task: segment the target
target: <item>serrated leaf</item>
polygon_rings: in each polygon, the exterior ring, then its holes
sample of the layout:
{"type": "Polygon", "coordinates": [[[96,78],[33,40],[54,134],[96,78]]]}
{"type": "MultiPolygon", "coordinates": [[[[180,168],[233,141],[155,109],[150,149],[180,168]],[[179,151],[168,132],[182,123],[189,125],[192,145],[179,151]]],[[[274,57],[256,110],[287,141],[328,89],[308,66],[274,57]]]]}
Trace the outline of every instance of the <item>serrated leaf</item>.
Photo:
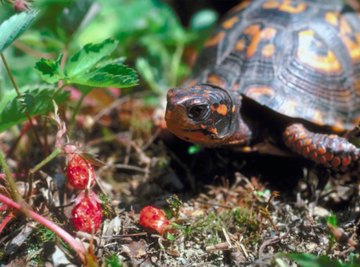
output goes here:
{"type": "Polygon", "coordinates": [[[107,39],[101,43],[95,44],[90,43],[85,45],[82,49],[73,55],[68,61],[65,68],[65,71],[68,77],[73,77],[79,74],[90,70],[94,66],[102,59],[106,57],[114,51],[117,45],[116,41],[111,39],[107,39]]]}
{"type": "Polygon", "coordinates": [[[138,80],[136,72],[132,69],[124,65],[113,64],[109,64],[101,68],[96,69],[93,71],[86,73],[80,74],[75,77],[69,79],[67,83],[71,83],[83,85],[95,87],[107,87],[124,88],[133,86],[137,84],[138,80]]]}
{"type": "Polygon", "coordinates": [[[7,20],[3,22],[0,26],[0,52],[1,52],[5,49],[13,42],[24,32],[29,28],[31,24],[37,16],[38,12],[38,11],[33,10],[35,11],[25,12],[20,13],[12,16],[7,20]]]}
{"type": "Polygon", "coordinates": [[[9,128],[26,120],[27,119],[24,112],[26,109],[30,114],[31,116],[48,114],[53,108],[52,100],[54,100],[58,105],[66,101],[69,95],[67,91],[61,91],[53,98],[54,93],[54,89],[50,88],[37,88],[39,89],[25,90],[22,94],[21,100],[19,99],[14,91],[7,93],[0,101],[0,132],[1,132],[9,128]]]}
{"type": "Polygon", "coordinates": [[[64,74],[61,68],[61,61],[62,55],[60,55],[57,60],[45,59],[43,58],[35,64],[35,68],[39,73],[41,77],[45,82],[49,83],[53,83],[57,82],[62,79],[64,79],[64,74]]]}

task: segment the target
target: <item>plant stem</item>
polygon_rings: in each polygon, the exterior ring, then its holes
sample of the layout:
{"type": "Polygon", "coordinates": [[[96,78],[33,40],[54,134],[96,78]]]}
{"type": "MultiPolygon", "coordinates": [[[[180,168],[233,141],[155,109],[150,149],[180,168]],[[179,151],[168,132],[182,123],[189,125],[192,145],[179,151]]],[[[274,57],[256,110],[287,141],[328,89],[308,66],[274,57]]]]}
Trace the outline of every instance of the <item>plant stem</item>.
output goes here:
{"type": "Polygon", "coordinates": [[[86,266],[87,251],[81,243],[75,239],[67,232],[59,226],[52,221],[40,215],[29,209],[25,206],[17,203],[0,193],[0,202],[1,202],[12,208],[22,212],[27,216],[46,227],[50,230],[54,232],[54,233],[65,241],[79,256],[82,261],[86,266]]]}
{"type": "Polygon", "coordinates": [[[7,183],[9,184],[10,193],[12,198],[17,202],[19,202],[23,199],[17,190],[16,186],[15,181],[12,175],[9,167],[6,162],[5,157],[2,151],[0,149],[0,165],[3,169],[5,173],[7,183]]]}
{"type": "Polygon", "coordinates": [[[36,172],[40,169],[45,165],[48,163],[61,153],[61,149],[60,148],[56,148],[52,153],[39,163],[33,168],[28,172],[33,175],[36,172]]]}
{"type": "MultiPolygon", "coordinates": [[[[17,94],[18,98],[21,98],[21,94],[18,85],[17,85],[13,75],[12,74],[8,64],[3,54],[4,53],[0,53],[0,56],[4,64],[6,70],[14,88],[17,94]]],[[[27,109],[27,106],[24,107],[26,107],[25,112],[24,112],[34,133],[35,138],[38,144],[42,147],[41,141],[39,135],[34,126],[32,122],[30,114],[27,109]]]]}

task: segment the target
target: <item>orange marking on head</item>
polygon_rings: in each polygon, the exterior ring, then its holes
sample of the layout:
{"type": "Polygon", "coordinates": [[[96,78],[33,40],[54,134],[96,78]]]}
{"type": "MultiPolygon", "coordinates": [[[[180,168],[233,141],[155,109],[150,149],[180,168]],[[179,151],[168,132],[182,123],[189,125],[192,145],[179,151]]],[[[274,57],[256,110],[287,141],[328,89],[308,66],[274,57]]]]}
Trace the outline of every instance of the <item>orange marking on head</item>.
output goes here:
{"type": "Polygon", "coordinates": [[[237,16],[233,16],[235,17],[230,17],[232,18],[228,19],[222,23],[222,27],[225,29],[229,29],[233,27],[239,19],[237,16]]]}
{"type": "Polygon", "coordinates": [[[220,115],[226,116],[228,112],[227,106],[224,104],[220,104],[222,105],[219,105],[217,109],[216,108],[217,113],[222,114],[220,115]]]}
{"type": "Polygon", "coordinates": [[[269,44],[265,46],[264,47],[262,50],[262,55],[265,57],[272,57],[274,55],[275,51],[275,46],[273,44],[269,44]]]}
{"type": "Polygon", "coordinates": [[[339,14],[336,12],[327,12],[325,15],[325,20],[329,23],[334,26],[337,26],[339,24],[339,20],[338,18],[339,14]]]}
{"type": "Polygon", "coordinates": [[[212,36],[211,38],[206,41],[205,46],[205,47],[209,47],[214,46],[221,42],[224,38],[225,36],[225,32],[222,31],[218,33],[217,34],[212,36]]]}
{"type": "Polygon", "coordinates": [[[236,13],[245,9],[250,3],[250,1],[247,1],[243,2],[239,4],[232,8],[229,12],[232,13],[236,13]]]}
{"type": "Polygon", "coordinates": [[[233,106],[232,109],[232,113],[236,112],[236,106],[233,106]]]}
{"type": "Polygon", "coordinates": [[[245,39],[241,39],[238,41],[237,42],[235,46],[235,50],[239,52],[241,52],[245,49],[246,43],[245,39]]]}
{"type": "Polygon", "coordinates": [[[224,80],[219,76],[215,74],[210,74],[207,78],[207,82],[218,86],[224,88],[226,84],[224,80]]]}
{"type": "Polygon", "coordinates": [[[305,30],[300,32],[299,33],[299,44],[298,48],[297,55],[298,60],[311,67],[317,70],[328,73],[329,72],[335,72],[337,73],[342,71],[342,67],[336,56],[334,52],[329,49],[325,57],[314,53],[311,47],[314,37],[315,33],[311,30],[305,30]]]}

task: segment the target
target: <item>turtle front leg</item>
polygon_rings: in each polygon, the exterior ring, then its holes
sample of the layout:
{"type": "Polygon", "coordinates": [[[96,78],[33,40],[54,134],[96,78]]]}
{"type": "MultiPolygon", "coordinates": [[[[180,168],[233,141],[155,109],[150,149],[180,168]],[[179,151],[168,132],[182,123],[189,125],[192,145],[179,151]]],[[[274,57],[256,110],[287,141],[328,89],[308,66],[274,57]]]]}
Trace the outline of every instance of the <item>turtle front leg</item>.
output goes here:
{"type": "Polygon", "coordinates": [[[346,139],[337,135],[331,135],[316,133],[309,131],[301,124],[296,123],[288,126],[283,133],[283,139],[286,145],[294,152],[301,155],[306,158],[311,160],[316,163],[332,169],[332,170],[344,172],[350,170],[355,164],[359,164],[360,150],[346,139]]]}

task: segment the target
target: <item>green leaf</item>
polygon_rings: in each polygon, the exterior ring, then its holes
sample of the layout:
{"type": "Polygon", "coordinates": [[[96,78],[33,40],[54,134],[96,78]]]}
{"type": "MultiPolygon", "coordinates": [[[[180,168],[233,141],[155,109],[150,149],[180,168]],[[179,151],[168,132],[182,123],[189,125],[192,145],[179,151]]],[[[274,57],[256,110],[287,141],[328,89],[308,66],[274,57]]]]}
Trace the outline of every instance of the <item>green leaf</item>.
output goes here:
{"type": "Polygon", "coordinates": [[[65,77],[63,72],[61,68],[61,64],[62,54],[60,54],[57,60],[45,59],[43,58],[35,64],[35,68],[39,73],[41,77],[45,82],[49,83],[53,83],[57,82],[65,77]]]}
{"type": "Polygon", "coordinates": [[[39,88],[30,90],[30,89],[23,91],[21,99],[19,99],[14,91],[11,91],[4,96],[0,101],[0,132],[1,132],[9,128],[26,120],[25,111],[26,109],[30,114],[31,116],[48,114],[53,108],[52,100],[55,100],[56,104],[60,104],[67,100],[69,94],[64,91],[59,92],[54,98],[53,96],[55,91],[51,88],[39,88]]]}
{"type": "Polygon", "coordinates": [[[124,88],[133,86],[137,84],[138,80],[136,72],[132,69],[124,65],[114,64],[110,64],[103,67],[99,68],[87,73],[83,73],[71,78],[69,78],[67,82],[77,84],[95,87],[109,87],[124,88]]]}
{"type": "Polygon", "coordinates": [[[191,18],[190,22],[190,26],[193,30],[198,31],[205,30],[203,29],[208,29],[214,25],[217,20],[218,16],[213,10],[203,10],[198,12],[191,18]]]}
{"type": "Polygon", "coordinates": [[[337,227],[337,219],[336,217],[333,213],[327,217],[326,220],[327,224],[329,224],[335,227],[337,227]]]}
{"type": "Polygon", "coordinates": [[[340,262],[336,260],[332,260],[327,256],[316,256],[311,254],[303,253],[291,253],[286,255],[288,258],[293,260],[301,266],[304,267],[344,267],[349,265],[347,265],[341,264],[340,262]]]}
{"type": "Polygon", "coordinates": [[[0,26],[0,52],[1,52],[5,49],[13,42],[24,32],[28,29],[36,17],[38,13],[38,11],[32,11],[30,12],[23,12],[12,16],[7,20],[3,22],[0,26]]]}
{"type": "Polygon", "coordinates": [[[192,155],[196,154],[200,152],[202,148],[200,145],[195,144],[195,145],[190,146],[188,149],[188,154],[191,155],[192,155]]]}
{"type": "Polygon", "coordinates": [[[81,73],[88,71],[98,63],[102,59],[106,57],[114,51],[117,45],[116,41],[111,39],[107,39],[101,43],[95,44],[90,43],[85,45],[82,49],[72,56],[66,64],[65,71],[68,77],[72,77],[76,76],[81,73]]]}

